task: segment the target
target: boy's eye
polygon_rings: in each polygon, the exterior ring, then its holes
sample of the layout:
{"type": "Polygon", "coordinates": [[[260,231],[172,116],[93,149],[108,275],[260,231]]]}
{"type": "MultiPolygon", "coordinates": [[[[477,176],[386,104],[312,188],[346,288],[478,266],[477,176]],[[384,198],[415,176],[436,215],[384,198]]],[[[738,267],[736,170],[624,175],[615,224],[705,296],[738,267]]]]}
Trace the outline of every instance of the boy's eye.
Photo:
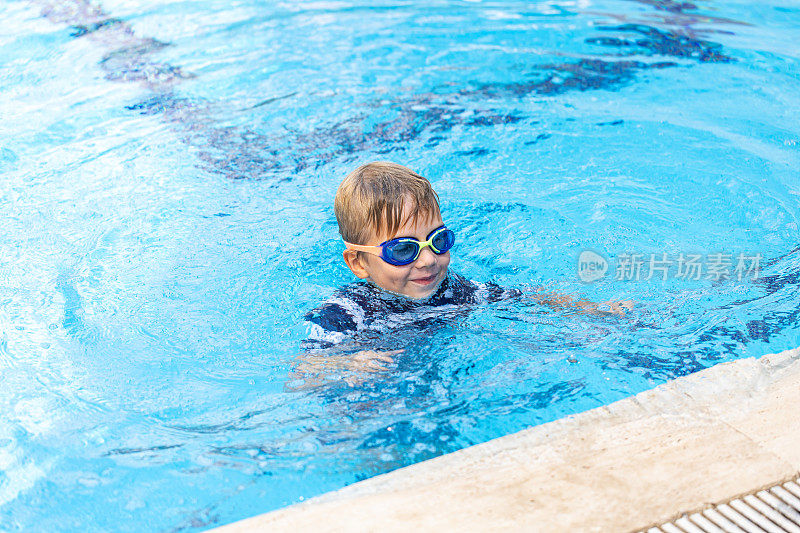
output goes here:
{"type": "Polygon", "coordinates": [[[432,242],[433,247],[441,252],[445,252],[451,248],[454,240],[452,231],[446,230],[436,235],[433,239],[432,242]]]}
{"type": "Polygon", "coordinates": [[[396,260],[404,261],[412,258],[416,255],[417,247],[416,243],[408,242],[401,242],[396,244],[391,247],[390,251],[396,260]]]}

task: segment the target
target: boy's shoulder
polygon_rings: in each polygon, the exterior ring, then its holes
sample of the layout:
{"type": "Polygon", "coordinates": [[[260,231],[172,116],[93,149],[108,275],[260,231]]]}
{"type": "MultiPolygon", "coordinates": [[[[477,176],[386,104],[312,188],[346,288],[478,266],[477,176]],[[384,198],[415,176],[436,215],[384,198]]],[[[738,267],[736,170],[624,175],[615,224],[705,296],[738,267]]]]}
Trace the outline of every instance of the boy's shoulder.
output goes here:
{"type": "Polygon", "coordinates": [[[363,281],[348,284],[338,289],[322,304],[305,315],[305,320],[318,325],[327,330],[346,332],[351,331],[357,331],[364,328],[377,313],[382,314],[405,311],[414,304],[403,297],[394,295],[369,282],[363,281]]]}
{"type": "Polygon", "coordinates": [[[325,328],[339,331],[356,330],[365,317],[367,310],[372,306],[370,302],[377,296],[377,288],[367,282],[355,282],[347,285],[335,291],[323,304],[309,312],[305,316],[305,320],[319,325],[325,328]]]}
{"type": "Polygon", "coordinates": [[[512,288],[508,289],[492,282],[480,282],[468,279],[456,273],[449,273],[437,291],[428,298],[430,305],[457,305],[490,303],[519,296],[521,291],[512,288]]]}
{"type": "Polygon", "coordinates": [[[366,282],[353,282],[337,290],[321,305],[307,313],[304,318],[309,324],[310,329],[308,337],[303,343],[304,348],[326,348],[341,342],[354,333],[366,328],[368,313],[374,312],[374,299],[379,296],[379,289],[370,283],[366,282]]]}

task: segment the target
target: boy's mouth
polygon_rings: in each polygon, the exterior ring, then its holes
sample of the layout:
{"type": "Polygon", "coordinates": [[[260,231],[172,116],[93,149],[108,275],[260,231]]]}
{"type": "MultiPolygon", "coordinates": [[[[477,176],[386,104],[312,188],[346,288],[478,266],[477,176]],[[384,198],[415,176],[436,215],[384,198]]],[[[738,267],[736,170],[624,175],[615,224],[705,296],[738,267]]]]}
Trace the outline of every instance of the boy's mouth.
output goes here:
{"type": "Polygon", "coordinates": [[[417,283],[421,285],[429,285],[435,281],[438,275],[438,272],[427,277],[413,279],[410,281],[417,283]]]}

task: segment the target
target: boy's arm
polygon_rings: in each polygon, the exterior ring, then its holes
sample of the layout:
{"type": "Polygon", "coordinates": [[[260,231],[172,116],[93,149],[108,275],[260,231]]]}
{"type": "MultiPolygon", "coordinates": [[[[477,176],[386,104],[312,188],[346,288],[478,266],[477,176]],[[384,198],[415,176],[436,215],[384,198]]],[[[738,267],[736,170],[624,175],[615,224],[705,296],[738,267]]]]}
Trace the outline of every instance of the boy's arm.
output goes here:
{"type": "Polygon", "coordinates": [[[632,300],[609,301],[597,303],[581,298],[576,298],[570,295],[560,293],[548,292],[536,292],[525,295],[539,303],[555,308],[572,308],[581,313],[589,313],[603,315],[624,315],[633,309],[634,303],[632,300]]]}
{"type": "Polygon", "coordinates": [[[519,298],[528,298],[553,308],[573,308],[580,313],[589,313],[603,315],[623,315],[628,311],[632,310],[634,303],[630,300],[601,302],[597,303],[556,292],[544,292],[544,289],[532,289],[506,288],[492,282],[483,283],[469,280],[457,275],[453,274],[453,284],[457,289],[461,289],[464,295],[469,294],[468,298],[474,303],[480,304],[497,302],[503,300],[519,298]]]}
{"type": "Polygon", "coordinates": [[[472,298],[474,303],[488,303],[517,298],[528,298],[553,308],[573,308],[580,313],[590,313],[602,315],[623,315],[628,311],[632,310],[634,304],[632,300],[612,301],[597,303],[558,292],[545,292],[544,288],[534,289],[505,288],[492,282],[483,283],[471,281],[458,277],[455,281],[465,287],[472,287],[472,298]]]}

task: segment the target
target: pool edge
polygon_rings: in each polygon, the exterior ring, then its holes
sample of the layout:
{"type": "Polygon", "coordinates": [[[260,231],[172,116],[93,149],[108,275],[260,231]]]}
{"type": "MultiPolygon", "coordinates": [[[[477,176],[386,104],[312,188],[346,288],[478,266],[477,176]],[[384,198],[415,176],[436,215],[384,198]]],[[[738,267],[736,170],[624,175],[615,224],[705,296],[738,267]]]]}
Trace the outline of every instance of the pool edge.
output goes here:
{"type": "Polygon", "coordinates": [[[800,469],[800,422],[788,406],[800,404],[800,348],[773,354],[724,363],[672,381],[623,400],[380,475],[296,505],[249,518],[215,529],[221,533],[264,531],[385,531],[441,528],[447,530],[525,529],[539,531],[630,531],[661,523],[725,500],[796,477],[800,469]]]}

